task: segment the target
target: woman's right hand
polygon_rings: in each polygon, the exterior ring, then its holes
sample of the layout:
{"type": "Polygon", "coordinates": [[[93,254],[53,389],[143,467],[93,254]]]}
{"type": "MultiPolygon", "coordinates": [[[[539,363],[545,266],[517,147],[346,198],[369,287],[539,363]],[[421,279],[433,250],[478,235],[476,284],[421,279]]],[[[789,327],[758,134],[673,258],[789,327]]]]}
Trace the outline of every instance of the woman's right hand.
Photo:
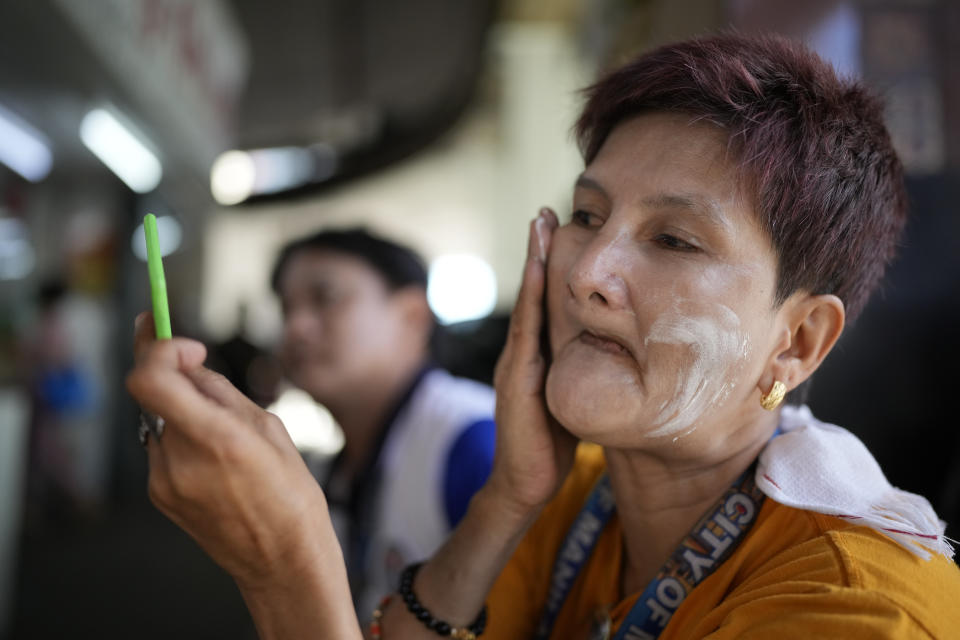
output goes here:
{"type": "Polygon", "coordinates": [[[544,387],[548,361],[541,348],[545,325],[546,265],[553,233],[559,225],[556,214],[545,207],[531,224],[527,257],[517,301],[513,310],[506,344],[496,366],[494,381],[497,396],[496,415],[497,430],[495,455],[491,475],[485,490],[494,493],[497,499],[523,512],[537,511],[553,497],[571,468],[577,440],[550,415],[544,396],[544,387]]]}
{"type": "Polygon", "coordinates": [[[206,351],[201,343],[185,339],[155,340],[149,314],[138,316],[134,346],[137,363],[126,379],[128,391],[142,407],[164,418],[166,426],[161,439],[151,436],[146,450],[149,458],[149,496],[158,509],[190,535],[235,580],[251,612],[261,638],[319,637],[360,638],[343,560],[328,513],[326,499],[279,419],[255,405],[220,375],[202,366],[206,351]]]}

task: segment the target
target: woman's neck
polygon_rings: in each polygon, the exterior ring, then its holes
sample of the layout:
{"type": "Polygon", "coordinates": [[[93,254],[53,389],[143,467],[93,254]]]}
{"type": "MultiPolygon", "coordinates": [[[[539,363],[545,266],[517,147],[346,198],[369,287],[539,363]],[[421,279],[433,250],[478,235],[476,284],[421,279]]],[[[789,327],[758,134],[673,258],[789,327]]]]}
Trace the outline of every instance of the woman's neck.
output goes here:
{"type": "Polygon", "coordinates": [[[326,405],[331,414],[340,426],[344,435],[344,449],[341,469],[351,478],[363,470],[378,443],[385,422],[401,397],[409,388],[418,372],[422,370],[424,363],[421,361],[411,364],[389,379],[372,383],[349,399],[342,398],[326,405]]]}
{"type": "Polygon", "coordinates": [[[635,449],[605,449],[608,471],[623,535],[624,555],[621,586],[624,596],[641,590],[651,581],[674,550],[710,507],[714,505],[732,484],[754,461],[773,433],[775,420],[768,425],[759,425],[740,431],[735,445],[708,458],[698,459],[687,456],[673,458],[668,451],[649,452],[635,449]]]}

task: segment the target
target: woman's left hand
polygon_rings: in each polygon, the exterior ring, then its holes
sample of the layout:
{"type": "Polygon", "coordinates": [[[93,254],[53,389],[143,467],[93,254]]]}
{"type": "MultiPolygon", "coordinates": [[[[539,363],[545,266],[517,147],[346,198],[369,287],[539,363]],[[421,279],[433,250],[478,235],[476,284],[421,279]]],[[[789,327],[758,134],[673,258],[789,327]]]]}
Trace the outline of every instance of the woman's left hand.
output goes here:
{"type": "Polygon", "coordinates": [[[545,207],[531,224],[527,256],[520,289],[512,315],[506,344],[497,364],[494,379],[497,397],[496,412],[497,434],[493,468],[484,491],[498,496],[501,502],[512,506],[515,511],[535,516],[558,490],[572,467],[577,440],[553,418],[546,404],[544,388],[548,365],[543,343],[546,324],[545,310],[547,261],[553,235],[559,224],[554,212],[545,207]]]}
{"type": "Polygon", "coordinates": [[[351,613],[343,630],[355,624],[342,556],[331,525],[323,492],[308,470],[280,420],[245,397],[222,376],[201,366],[207,352],[201,343],[181,338],[159,341],[152,339],[153,324],[149,313],[137,318],[135,337],[136,366],[126,378],[127,389],[143,408],[165,419],[163,438],[149,438],[149,498],[162,512],[194,538],[205,551],[236,580],[263,635],[275,635],[268,630],[277,627],[268,620],[258,619],[258,608],[275,608],[277,602],[265,603],[265,599],[282,600],[281,608],[287,610],[296,605],[294,593],[284,600],[283,592],[296,590],[330,600],[334,609],[346,607],[351,613]]]}

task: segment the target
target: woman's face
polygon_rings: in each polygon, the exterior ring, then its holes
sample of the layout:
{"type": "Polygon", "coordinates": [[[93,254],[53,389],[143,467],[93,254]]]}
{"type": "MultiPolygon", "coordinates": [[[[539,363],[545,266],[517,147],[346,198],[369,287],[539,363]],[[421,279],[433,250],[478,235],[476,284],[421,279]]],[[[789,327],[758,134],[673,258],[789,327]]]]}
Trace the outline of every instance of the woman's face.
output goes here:
{"type": "Polygon", "coordinates": [[[404,320],[402,310],[389,290],[382,276],[362,259],[335,251],[306,249],[293,254],[284,269],[278,287],[284,315],[284,327],[281,353],[287,374],[293,383],[324,404],[334,401],[351,402],[356,396],[365,397],[365,388],[377,384],[395,370],[396,346],[418,340],[404,320]]]}
{"type": "Polygon", "coordinates": [[[545,385],[549,409],[561,423],[581,438],[614,447],[635,447],[659,438],[672,440],[715,425],[734,424],[743,408],[753,412],[757,383],[774,345],[774,297],[777,261],[769,238],[759,227],[750,202],[741,191],[722,130],[707,123],[691,123],[688,116],[650,112],[617,125],[575,186],[571,220],[554,233],[548,265],[547,295],[549,331],[553,360],[545,385]]]}

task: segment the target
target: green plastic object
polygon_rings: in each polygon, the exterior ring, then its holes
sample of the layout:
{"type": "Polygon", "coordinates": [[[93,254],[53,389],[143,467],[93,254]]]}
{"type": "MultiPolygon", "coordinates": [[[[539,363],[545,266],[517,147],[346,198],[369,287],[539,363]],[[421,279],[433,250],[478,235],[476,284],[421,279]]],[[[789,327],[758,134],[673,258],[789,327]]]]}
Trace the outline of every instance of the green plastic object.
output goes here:
{"type": "Polygon", "coordinates": [[[154,321],[157,339],[171,339],[172,334],[165,279],[158,239],[157,220],[154,214],[147,213],[143,223],[146,243],[148,271],[149,277],[154,321]]]}

